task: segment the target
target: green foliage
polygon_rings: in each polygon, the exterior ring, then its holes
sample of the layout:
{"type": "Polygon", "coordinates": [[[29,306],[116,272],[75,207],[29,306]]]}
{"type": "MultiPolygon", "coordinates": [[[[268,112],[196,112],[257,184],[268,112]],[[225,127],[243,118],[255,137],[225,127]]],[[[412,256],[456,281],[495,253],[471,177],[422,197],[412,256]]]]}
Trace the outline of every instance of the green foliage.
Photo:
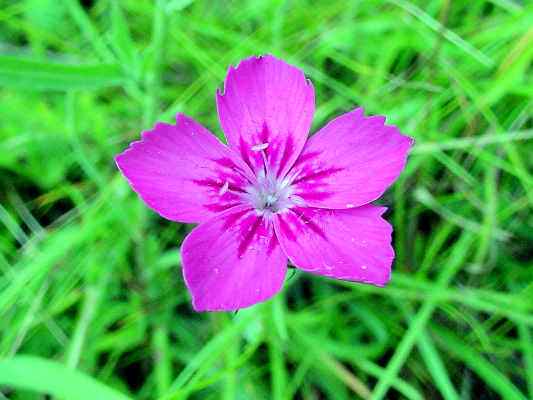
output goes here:
{"type": "Polygon", "coordinates": [[[17,89],[36,90],[58,90],[65,91],[79,89],[89,89],[109,86],[113,86],[121,84],[123,79],[118,66],[112,65],[102,65],[86,66],[62,64],[50,62],[41,62],[23,59],[19,57],[0,56],[0,85],[17,89]]]}
{"type": "Polygon", "coordinates": [[[3,1],[0,13],[0,399],[35,399],[50,395],[60,399],[312,399],[393,398],[420,399],[533,398],[533,233],[532,4],[512,0],[472,1],[370,1],[248,0],[240,2],[175,0],[3,1]],[[234,314],[193,314],[181,276],[179,245],[191,227],[165,221],[144,206],[117,171],[112,158],[157,120],[171,121],[178,111],[194,117],[220,136],[214,101],[215,89],[221,86],[228,66],[251,54],[273,53],[303,68],[317,91],[317,109],[313,132],[334,116],[361,104],[369,114],[382,114],[417,141],[404,174],[380,202],[390,207],[387,217],[393,224],[396,259],[391,285],[384,289],[296,273],[274,300],[234,314]]]}
{"type": "Polygon", "coordinates": [[[59,363],[42,359],[37,357],[27,356],[16,356],[13,358],[0,361],[0,384],[51,394],[60,398],[87,400],[96,398],[114,400],[128,400],[129,398],[105,386],[80,372],[71,369],[59,363]],[[27,373],[31,371],[30,375],[27,373]]]}

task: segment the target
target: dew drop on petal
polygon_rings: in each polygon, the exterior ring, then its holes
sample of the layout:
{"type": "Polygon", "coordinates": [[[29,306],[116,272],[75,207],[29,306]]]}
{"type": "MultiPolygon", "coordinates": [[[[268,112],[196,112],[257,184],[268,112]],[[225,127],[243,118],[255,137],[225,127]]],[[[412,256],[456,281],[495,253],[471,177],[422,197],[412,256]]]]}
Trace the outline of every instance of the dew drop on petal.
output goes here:
{"type": "Polygon", "coordinates": [[[366,270],[368,267],[365,265],[361,265],[361,269],[366,270]]]}
{"type": "Polygon", "coordinates": [[[347,205],[346,203],[346,208],[353,208],[356,206],[354,204],[348,203],[347,205]]]}

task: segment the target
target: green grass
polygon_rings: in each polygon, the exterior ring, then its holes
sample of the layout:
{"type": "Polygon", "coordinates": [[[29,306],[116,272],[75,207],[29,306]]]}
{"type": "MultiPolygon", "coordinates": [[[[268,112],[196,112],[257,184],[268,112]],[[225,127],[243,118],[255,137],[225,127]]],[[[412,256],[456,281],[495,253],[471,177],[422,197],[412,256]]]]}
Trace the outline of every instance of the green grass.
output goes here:
{"type": "Polygon", "coordinates": [[[98,0],[94,1],[2,0],[0,12],[0,399],[39,399],[48,394],[57,399],[323,399],[533,399],[533,49],[533,4],[514,0],[470,1],[287,1],[98,0]],[[179,245],[191,227],[165,221],[144,206],[117,171],[112,158],[158,120],[171,121],[178,111],[194,117],[220,136],[214,100],[215,90],[222,85],[227,67],[252,54],[272,53],[302,67],[316,88],[317,108],[313,131],[335,116],[361,104],[371,114],[381,114],[417,140],[405,172],[380,202],[390,207],[387,217],[394,226],[396,257],[392,282],[384,289],[295,273],[275,300],[232,314],[194,314],[181,276],[179,245]]]}

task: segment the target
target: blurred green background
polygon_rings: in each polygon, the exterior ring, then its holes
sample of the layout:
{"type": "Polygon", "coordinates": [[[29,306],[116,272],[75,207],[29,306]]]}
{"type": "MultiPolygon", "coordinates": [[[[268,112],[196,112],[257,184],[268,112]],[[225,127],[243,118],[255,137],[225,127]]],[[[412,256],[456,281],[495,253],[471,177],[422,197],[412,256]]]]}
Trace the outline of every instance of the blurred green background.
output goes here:
{"type": "Polygon", "coordinates": [[[533,3],[513,0],[472,1],[313,1],[309,0],[227,1],[0,0],[0,399],[357,399],[533,399],[533,139],[532,116],[533,3]],[[392,282],[386,289],[325,279],[296,272],[274,300],[234,314],[194,314],[181,276],[179,245],[191,227],[166,221],[145,207],[118,173],[112,158],[157,120],[172,121],[178,111],[194,117],[220,136],[214,100],[215,89],[221,87],[227,67],[252,54],[272,53],[302,68],[315,86],[318,103],[313,132],[331,118],[362,104],[370,114],[382,114],[417,141],[404,174],[380,202],[391,207],[386,217],[395,226],[394,243],[397,254],[392,282]]]}

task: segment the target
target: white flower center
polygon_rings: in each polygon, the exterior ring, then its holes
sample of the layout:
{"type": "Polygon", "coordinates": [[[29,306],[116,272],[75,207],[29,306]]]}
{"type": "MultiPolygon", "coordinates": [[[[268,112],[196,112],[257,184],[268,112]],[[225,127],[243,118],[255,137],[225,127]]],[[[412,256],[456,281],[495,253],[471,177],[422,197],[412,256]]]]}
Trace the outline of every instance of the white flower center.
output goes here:
{"type": "Polygon", "coordinates": [[[257,183],[246,188],[246,192],[245,196],[255,210],[258,215],[269,215],[282,212],[293,206],[294,202],[291,197],[292,189],[287,180],[278,178],[269,174],[265,174],[264,171],[260,171],[257,176],[257,183]]]}

